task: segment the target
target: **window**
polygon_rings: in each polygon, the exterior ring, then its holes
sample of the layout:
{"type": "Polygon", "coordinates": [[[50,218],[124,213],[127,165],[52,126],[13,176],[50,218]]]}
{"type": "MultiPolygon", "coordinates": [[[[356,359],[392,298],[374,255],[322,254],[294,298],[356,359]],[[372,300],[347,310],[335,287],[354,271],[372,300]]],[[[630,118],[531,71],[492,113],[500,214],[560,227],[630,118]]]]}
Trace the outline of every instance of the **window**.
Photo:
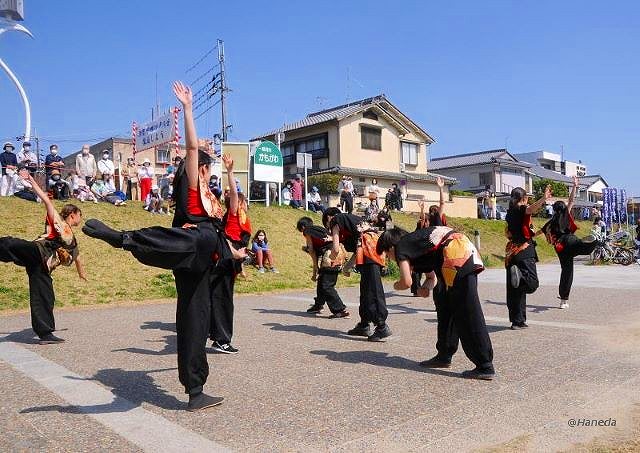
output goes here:
{"type": "Polygon", "coordinates": [[[365,126],[361,125],[361,149],[377,150],[381,150],[381,129],[370,127],[365,126]]]}
{"type": "Polygon", "coordinates": [[[378,116],[372,111],[370,110],[368,110],[363,113],[363,118],[365,118],[378,121],[378,116]]]}
{"type": "Polygon", "coordinates": [[[157,149],[156,152],[156,163],[161,164],[169,163],[170,161],[170,153],[168,149],[157,149]]]}
{"type": "Polygon", "coordinates": [[[479,186],[487,187],[485,186],[491,186],[493,182],[492,179],[492,173],[490,172],[482,172],[484,173],[479,173],[479,186]]]}
{"type": "Polygon", "coordinates": [[[407,165],[417,165],[418,163],[417,157],[418,153],[419,145],[415,143],[401,142],[402,154],[402,160],[401,162],[407,165]]]}
{"type": "Polygon", "coordinates": [[[328,157],[328,133],[318,135],[306,137],[283,143],[281,146],[281,150],[283,158],[284,164],[296,162],[296,153],[311,153],[314,159],[328,157]]]}

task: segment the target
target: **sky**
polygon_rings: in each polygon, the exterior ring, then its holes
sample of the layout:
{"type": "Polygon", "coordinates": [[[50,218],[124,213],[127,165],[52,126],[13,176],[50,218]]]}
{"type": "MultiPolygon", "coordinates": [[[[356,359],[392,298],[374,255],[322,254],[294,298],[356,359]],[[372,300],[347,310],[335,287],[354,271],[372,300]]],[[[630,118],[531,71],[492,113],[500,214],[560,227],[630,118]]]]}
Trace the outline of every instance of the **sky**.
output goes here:
{"type": "MultiPolygon", "coordinates": [[[[629,195],[640,196],[639,159],[640,131],[640,3],[631,1],[434,1],[326,0],[318,2],[192,0],[181,2],[141,0],[108,2],[25,0],[25,23],[36,39],[15,32],[0,35],[0,56],[21,79],[31,101],[33,127],[44,146],[58,142],[63,156],[78,151],[84,142],[92,143],[111,136],[131,136],[131,121],[147,122],[157,101],[162,111],[176,104],[169,87],[176,78],[189,83],[216,65],[216,38],[225,41],[229,122],[234,125],[229,140],[244,141],[322,109],[382,93],[437,140],[429,149],[432,157],[504,148],[514,153],[547,150],[564,154],[565,159],[586,163],[589,174],[601,174],[611,186],[627,189],[629,195]],[[206,54],[201,63],[187,71],[206,54]]],[[[12,139],[24,132],[24,110],[16,89],[4,73],[0,73],[0,141],[12,139]]],[[[220,132],[220,114],[217,106],[197,120],[199,136],[220,132]]],[[[193,85],[197,91],[206,77],[193,85]]]]}

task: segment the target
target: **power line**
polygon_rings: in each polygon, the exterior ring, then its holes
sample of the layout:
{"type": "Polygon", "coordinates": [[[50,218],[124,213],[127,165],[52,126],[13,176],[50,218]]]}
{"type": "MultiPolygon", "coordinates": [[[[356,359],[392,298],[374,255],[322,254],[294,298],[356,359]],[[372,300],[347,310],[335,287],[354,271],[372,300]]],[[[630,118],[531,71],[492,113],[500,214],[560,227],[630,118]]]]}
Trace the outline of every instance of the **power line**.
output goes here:
{"type": "Polygon", "coordinates": [[[219,68],[219,64],[217,64],[215,65],[190,83],[190,87],[194,85],[203,78],[207,75],[211,73],[219,68]]]}
{"type": "Polygon", "coordinates": [[[194,120],[196,120],[198,119],[217,105],[222,101],[220,99],[212,104],[194,118],[194,120]]]}
{"type": "Polygon", "coordinates": [[[212,53],[217,49],[218,45],[216,44],[214,47],[207,52],[194,64],[188,69],[185,72],[185,74],[188,73],[196,67],[206,59],[206,57],[212,53]]]}

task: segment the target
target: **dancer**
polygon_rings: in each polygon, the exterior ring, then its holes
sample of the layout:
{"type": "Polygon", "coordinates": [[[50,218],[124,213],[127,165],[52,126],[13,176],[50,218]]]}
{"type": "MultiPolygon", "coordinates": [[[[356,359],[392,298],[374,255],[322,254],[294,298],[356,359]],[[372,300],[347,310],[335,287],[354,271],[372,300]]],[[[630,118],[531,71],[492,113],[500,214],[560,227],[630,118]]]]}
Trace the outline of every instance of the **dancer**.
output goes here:
{"type": "Polygon", "coordinates": [[[343,273],[348,276],[351,267],[355,264],[360,274],[360,297],[359,310],[360,320],[355,327],[347,332],[348,335],[368,337],[368,341],[381,341],[393,334],[386,322],[388,314],[383,286],[381,279],[381,269],[385,264],[385,259],[376,253],[376,243],[378,239],[378,234],[369,230],[361,231],[365,227],[360,217],[347,213],[343,213],[337,208],[328,208],[323,215],[323,222],[328,228],[332,237],[332,247],[331,260],[336,260],[340,252],[339,244],[343,244],[346,251],[354,253],[343,269],[343,273]],[[374,332],[370,333],[370,323],[374,324],[375,328],[374,332]]]}
{"type": "Polygon", "coordinates": [[[309,313],[320,314],[326,302],[331,312],[330,319],[341,318],[348,318],[350,315],[335,288],[344,258],[344,250],[342,246],[338,257],[332,261],[330,257],[332,246],[332,239],[325,228],[313,224],[313,220],[308,217],[301,217],[297,223],[296,227],[304,236],[306,243],[304,250],[308,252],[311,258],[313,267],[312,280],[317,282],[317,293],[314,304],[306,311],[309,313]]]}
{"type": "Polygon", "coordinates": [[[531,222],[531,215],[537,212],[551,196],[550,186],[546,186],[543,197],[528,206],[528,195],[523,188],[517,187],[512,190],[506,218],[507,225],[505,232],[508,239],[506,246],[505,262],[507,282],[507,304],[512,330],[527,328],[526,319],[526,295],[534,293],[539,285],[536,267],[538,259],[535,246],[533,226],[531,222]]]}
{"type": "MultiPolygon", "coordinates": [[[[212,341],[212,348],[218,352],[229,354],[237,354],[239,350],[232,345],[234,308],[233,294],[236,277],[244,272],[242,266],[242,260],[232,260],[229,255],[224,255],[220,264],[214,271],[212,278],[211,311],[211,319],[209,337],[212,341]]],[[[225,235],[229,243],[229,247],[234,250],[245,250],[251,236],[251,225],[247,213],[246,199],[243,193],[239,193],[233,171],[234,162],[230,155],[224,154],[222,159],[227,172],[229,189],[225,199],[226,212],[222,221],[225,235]]]]}
{"type": "Polygon", "coordinates": [[[565,309],[569,307],[568,301],[571,289],[573,279],[574,257],[580,255],[591,255],[597,244],[595,238],[591,235],[582,240],[578,239],[575,234],[578,228],[571,213],[574,203],[575,197],[578,187],[578,178],[574,176],[572,189],[567,204],[560,200],[553,203],[553,217],[543,226],[541,230],[545,235],[548,242],[553,245],[560,261],[561,269],[559,288],[560,309],[565,309]]]}
{"type": "Polygon", "coordinates": [[[191,89],[176,81],[173,86],[174,93],[183,106],[186,148],[186,158],[177,170],[174,182],[174,197],[176,202],[172,228],[153,227],[132,231],[115,231],[96,219],[89,219],[83,228],[85,234],[102,240],[117,248],[122,248],[131,252],[134,257],[143,264],[172,270],[175,277],[177,296],[176,323],[178,367],[179,379],[189,397],[188,410],[193,411],[218,405],[223,401],[223,397],[213,397],[202,392],[209,373],[205,347],[210,325],[211,297],[211,275],[215,264],[213,258],[226,256],[231,253],[220,229],[220,222],[223,213],[221,205],[208,188],[211,158],[206,152],[199,150],[192,109],[193,99],[191,89]]]}
{"type": "Polygon", "coordinates": [[[491,380],[495,375],[493,364],[493,351],[477,291],[477,275],[484,267],[477,250],[465,235],[443,226],[431,226],[409,233],[397,227],[383,233],[377,244],[377,250],[379,254],[386,252],[390,258],[397,262],[400,272],[400,279],[394,283],[394,290],[404,290],[411,286],[411,269],[427,273],[426,281],[419,289],[419,294],[423,297],[428,297],[432,289],[437,312],[438,336],[436,345],[437,355],[430,359],[420,363],[421,366],[431,368],[450,368],[452,357],[457,350],[459,340],[467,357],[475,364],[475,368],[462,373],[463,377],[476,379],[491,380]]]}
{"type": "Polygon", "coordinates": [[[69,266],[74,262],[78,274],[81,279],[86,281],[86,275],[81,261],[79,257],[79,248],[72,229],[80,225],[82,217],[81,209],[72,204],[66,204],[58,214],[52,202],[26,169],[21,169],[20,176],[31,184],[36,195],[41,199],[46,211],[45,233],[33,242],[8,236],[0,238],[0,262],[12,262],[25,268],[28,274],[32,328],[39,338],[39,344],[53,344],[65,341],[54,335],[55,323],[53,312],[55,297],[51,274],[59,265],[69,266]]]}

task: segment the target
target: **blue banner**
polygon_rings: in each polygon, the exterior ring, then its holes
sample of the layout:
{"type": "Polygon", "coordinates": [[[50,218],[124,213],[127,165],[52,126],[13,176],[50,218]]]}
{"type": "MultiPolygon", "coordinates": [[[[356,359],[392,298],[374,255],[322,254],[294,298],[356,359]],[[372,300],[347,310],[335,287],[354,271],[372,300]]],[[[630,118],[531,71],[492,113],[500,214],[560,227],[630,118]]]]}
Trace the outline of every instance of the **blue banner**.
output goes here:
{"type": "Polygon", "coordinates": [[[627,221],[627,203],[626,190],[624,189],[620,189],[620,196],[619,215],[620,223],[626,223],[627,221]]]}
{"type": "Polygon", "coordinates": [[[603,203],[602,210],[602,220],[609,228],[611,225],[610,198],[610,188],[602,188],[602,199],[603,203]]]}

